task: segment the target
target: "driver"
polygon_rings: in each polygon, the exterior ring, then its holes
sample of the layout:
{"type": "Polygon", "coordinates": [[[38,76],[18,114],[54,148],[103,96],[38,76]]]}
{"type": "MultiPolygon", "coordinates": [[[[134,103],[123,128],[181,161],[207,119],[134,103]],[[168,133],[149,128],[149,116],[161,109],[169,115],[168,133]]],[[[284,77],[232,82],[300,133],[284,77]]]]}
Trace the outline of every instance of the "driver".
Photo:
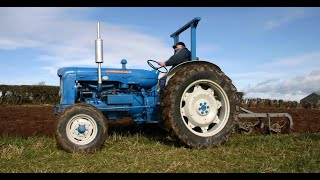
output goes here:
{"type": "MultiPolygon", "coordinates": [[[[162,67],[168,66],[172,66],[170,70],[181,63],[192,60],[191,59],[191,52],[186,48],[184,43],[183,42],[179,42],[175,44],[177,45],[172,46],[175,52],[167,61],[163,62],[159,62],[159,65],[162,67]]],[[[164,75],[163,77],[159,79],[160,93],[161,94],[163,93],[166,82],[167,75],[164,75]]]]}

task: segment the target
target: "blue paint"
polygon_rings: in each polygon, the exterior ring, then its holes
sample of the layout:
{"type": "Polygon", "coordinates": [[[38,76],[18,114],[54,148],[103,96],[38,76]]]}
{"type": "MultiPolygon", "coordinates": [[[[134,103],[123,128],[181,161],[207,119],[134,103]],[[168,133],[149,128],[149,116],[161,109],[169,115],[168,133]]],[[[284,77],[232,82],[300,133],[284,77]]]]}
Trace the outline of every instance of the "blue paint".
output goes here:
{"type": "MultiPolygon", "coordinates": [[[[150,70],[128,69],[122,66],[122,69],[116,69],[102,68],[102,82],[101,91],[99,95],[97,82],[98,78],[98,72],[97,68],[64,67],[58,70],[58,75],[60,78],[60,89],[59,93],[60,97],[60,102],[57,113],[59,113],[66,108],[76,103],[85,103],[96,107],[104,113],[108,120],[116,120],[125,117],[132,117],[137,122],[160,121],[160,108],[158,108],[156,104],[159,100],[156,85],[158,81],[159,72],[155,70],[149,71],[150,70]]],[[[79,126],[78,131],[79,133],[83,132],[83,127],[79,126]]],[[[122,59],[120,64],[124,65],[128,62],[122,59]]]]}
{"type": "Polygon", "coordinates": [[[82,134],[88,129],[86,129],[85,125],[79,125],[78,129],[77,129],[80,134],[82,134]]]}
{"type": "Polygon", "coordinates": [[[206,109],[207,109],[205,105],[202,105],[201,108],[202,111],[206,111],[206,109]]]}
{"type": "Polygon", "coordinates": [[[179,43],[179,35],[183,32],[189,28],[191,28],[191,51],[191,60],[196,60],[196,28],[198,24],[201,19],[200,17],[197,17],[195,18],[189,22],[173,33],[169,36],[172,37],[174,40],[174,46],[178,41],[179,43]]]}

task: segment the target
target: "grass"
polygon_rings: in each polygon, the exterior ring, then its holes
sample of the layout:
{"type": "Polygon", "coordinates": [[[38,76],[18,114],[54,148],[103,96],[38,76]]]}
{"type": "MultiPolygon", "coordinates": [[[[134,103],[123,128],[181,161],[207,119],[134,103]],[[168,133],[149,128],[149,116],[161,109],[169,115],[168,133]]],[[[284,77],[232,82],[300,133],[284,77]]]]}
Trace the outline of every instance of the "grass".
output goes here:
{"type": "Polygon", "coordinates": [[[114,172],[118,173],[175,172],[181,173],[188,172],[223,173],[260,173],[264,172],[289,173],[320,173],[320,133],[310,134],[270,135],[256,135],[246,136],[238,134],[234,134],[223,146],[216,148],[199,150],[186,148],[178,146],[173,143],[166,141],[164,136],[159,137],[144,135],[141,133],[131,133],[112,132],[108,137],[106,142],[102,149],[94,153],[68,153],[56,147],[55,139],[47,137],[30,137],[26,139],[8,136],[0,138],[0,173],[39,173],[58,173],[62,172],[71,173],[87,173],[114,172]]]}

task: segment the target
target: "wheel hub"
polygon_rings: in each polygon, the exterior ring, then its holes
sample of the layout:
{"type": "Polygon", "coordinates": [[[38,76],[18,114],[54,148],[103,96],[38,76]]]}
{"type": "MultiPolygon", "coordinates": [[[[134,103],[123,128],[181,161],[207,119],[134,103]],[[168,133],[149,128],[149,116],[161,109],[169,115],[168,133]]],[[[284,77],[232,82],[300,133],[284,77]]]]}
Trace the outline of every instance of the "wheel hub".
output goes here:
{"type": "Polygon", "coordinates": [[[229,109],[228,97],[220,86],[214,82],[207,80],[198,80],[187,87],[182,96],[181,101],[181,105],[180,112],[185,124],[186,124],[187,128],[191,130],[191,132],[204,137],[209,136],[218,132],[223,128],[228,119],[229,109]]]}
{"type": "Polygon", "coordinates": [[[77,129],[79,133],[83,134],[84,132],[88,130],[86,127],[86,125],[80,125],[80,123],[78,128],[79,129],[77,129]]]}
{"type": "Polygon", "coordinates": [[[204,99],[200,99],[196,104],[196,109],[199,115],[204,116],[206,116],[210,111],[210,103],[208,102],[204,99]],[[198,103],[198,107],[197,105],[198,103]]]}
{"type": "Polygon", "coordinates": [[[218,110],[221,106],[221,105],[220,101],[217,101],[214,96],[214,91],[210,88],[205,90],[201,86],[197,85],[194,88],[193,92],[189,93],[185,93],[184,99],[185,99],[186,104],[182,111],[190,121],[190,126],[201,126],[208,127],[208,125],[219,120],[217,116],[218,110]]]}
{"type": "Polygon", "coordinates": [[[73,142],[79,145],[82,145],[87,144],[94,140],[94,139],[97,134],[97,125],[93,118],[90,116],[84,114],[80,114],[75,116],[70,119],[66,128],[68,138],[73,142]]]}

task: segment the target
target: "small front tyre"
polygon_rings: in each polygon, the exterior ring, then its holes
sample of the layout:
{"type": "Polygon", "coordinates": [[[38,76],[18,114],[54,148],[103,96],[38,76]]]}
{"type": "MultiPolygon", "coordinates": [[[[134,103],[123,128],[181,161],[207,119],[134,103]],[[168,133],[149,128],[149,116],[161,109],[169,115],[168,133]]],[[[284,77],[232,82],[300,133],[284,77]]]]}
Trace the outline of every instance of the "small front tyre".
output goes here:
{"type": "Polygon", "coordinates": [[[94,107],[86,104],[76,104],[70,107],[69,107],[62,112],[59,119],[57,126],[55,137],[56,137],[57,145],[66,151],[69,152],[81,151],[90,152],[94,151],[100,148],[104,143],[107,137],[107,122],[104,116],[101,111],[94,107]]]}

